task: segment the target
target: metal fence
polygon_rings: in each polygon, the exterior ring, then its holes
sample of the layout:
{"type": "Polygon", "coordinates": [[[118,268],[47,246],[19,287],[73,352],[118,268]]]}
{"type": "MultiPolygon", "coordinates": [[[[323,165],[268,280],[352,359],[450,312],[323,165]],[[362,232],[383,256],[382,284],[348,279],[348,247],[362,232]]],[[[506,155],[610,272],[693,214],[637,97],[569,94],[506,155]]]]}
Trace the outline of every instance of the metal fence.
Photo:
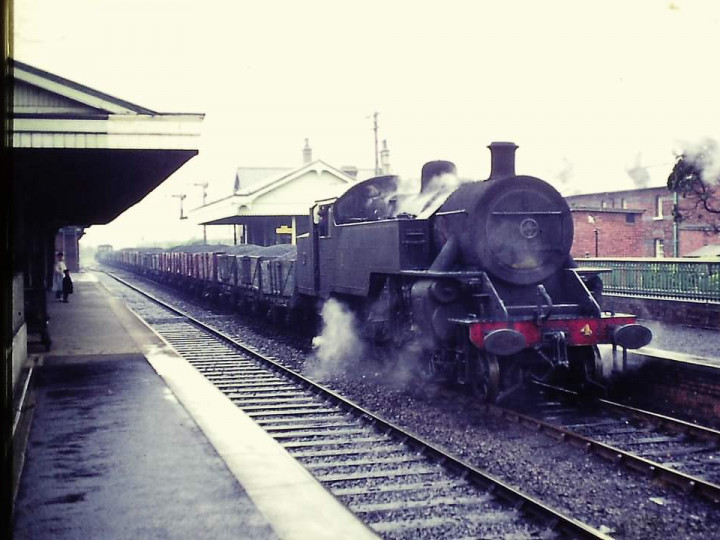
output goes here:
{"type": "Polygon", "coordinates": [[[610,268],[613,272],[601,274],[605,293],[666,299],[677,299],[720,303],[720,258],[691,259],[669,258],[664,259],[648,258],[587,258],[575,260],[582,267],[610,268]]]}

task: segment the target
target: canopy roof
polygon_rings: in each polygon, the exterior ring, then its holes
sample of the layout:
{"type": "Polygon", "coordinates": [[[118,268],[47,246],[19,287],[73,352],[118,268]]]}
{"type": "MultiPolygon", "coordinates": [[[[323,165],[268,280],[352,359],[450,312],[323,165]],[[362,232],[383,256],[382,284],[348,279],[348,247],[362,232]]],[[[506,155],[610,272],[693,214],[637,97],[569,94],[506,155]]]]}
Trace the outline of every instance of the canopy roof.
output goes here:
{"type": "Polygon", "coordinates": [[[12,61],[14,84],[12,130],[12,163],[15,204],[23,210],[24,217],[42,227],[56,228],[68,225],[84,226],[107,223],[139,201],[196,154],[203,114],[161,113],[128,102],[15,60],[12,61]]]}

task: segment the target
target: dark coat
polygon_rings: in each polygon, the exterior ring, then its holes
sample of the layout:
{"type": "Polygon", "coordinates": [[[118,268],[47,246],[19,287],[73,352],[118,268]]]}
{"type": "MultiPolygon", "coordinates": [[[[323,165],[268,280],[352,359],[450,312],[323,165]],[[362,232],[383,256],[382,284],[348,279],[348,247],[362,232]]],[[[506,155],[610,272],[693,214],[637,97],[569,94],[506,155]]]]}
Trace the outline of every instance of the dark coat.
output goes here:
{"type": "Polygon", "coordinates": [[[69,275],[67,275],[63,278],[62,285],[62,290],[63,294],[72,294],[73,292],[73,283],[69,275]]]}

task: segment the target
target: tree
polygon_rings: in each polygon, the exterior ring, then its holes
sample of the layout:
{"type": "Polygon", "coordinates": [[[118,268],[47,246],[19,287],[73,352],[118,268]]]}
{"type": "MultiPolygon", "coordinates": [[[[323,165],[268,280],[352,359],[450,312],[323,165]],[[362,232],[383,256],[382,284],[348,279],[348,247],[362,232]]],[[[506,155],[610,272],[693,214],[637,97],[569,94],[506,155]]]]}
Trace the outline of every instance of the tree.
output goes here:
{"type": "Polygon", "coordinates": [[[694,151],[689,151],[678,156],[667,183],[667,188],[682,198],[673,212],[676,222],[694,222],[695,224],[708,226],[708,230],[715,234],[720,233],[720,171],[717,166],[718,144],[709,139],[700,148],[694,151]]]}

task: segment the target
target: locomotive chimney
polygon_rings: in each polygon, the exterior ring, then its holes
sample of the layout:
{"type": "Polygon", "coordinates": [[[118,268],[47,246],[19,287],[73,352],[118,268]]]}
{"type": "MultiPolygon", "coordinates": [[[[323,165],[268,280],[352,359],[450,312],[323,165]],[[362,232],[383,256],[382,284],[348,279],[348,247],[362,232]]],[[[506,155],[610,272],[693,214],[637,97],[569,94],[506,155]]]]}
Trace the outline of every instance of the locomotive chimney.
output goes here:
{"type": "Polygon", "coordinates": [[[433,178],[446,174],[456,174],[456,168],[453,162],[441,160],[428,162],[423,165],[421,175],[421,192],[425,192],[433,178]]]}
{"type": "Polygon", "coordinates": [[[488,147],[491,152],[491,170],[489,180],[494,180],[508,177],[515,176],[515,152],[518,146],[511,142],[493,142],[488,147]]]}

